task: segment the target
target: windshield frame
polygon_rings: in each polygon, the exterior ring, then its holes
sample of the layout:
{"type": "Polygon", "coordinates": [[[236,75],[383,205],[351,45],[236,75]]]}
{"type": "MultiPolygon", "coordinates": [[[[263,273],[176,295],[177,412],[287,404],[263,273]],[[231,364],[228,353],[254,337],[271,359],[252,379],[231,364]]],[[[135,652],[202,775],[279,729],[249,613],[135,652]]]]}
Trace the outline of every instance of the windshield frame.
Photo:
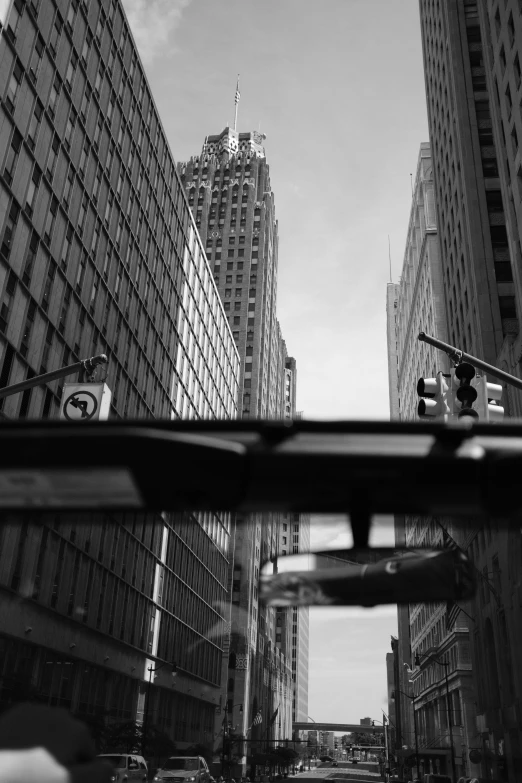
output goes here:
{"type": "Polygon", "coordinates": [[[173,757],[169,757],[163,765],[162,769],[176,770],[191,771],[198,771],[200,768],[200,764],[199,757],[189,757],[175,756],[173,757]],[[168,763],[177,761],[176,760],[184,762],[183,766],[174,766],[168,763]],[[186,762],[191,762],[196,765],[190,767],[186,766],[186,762]]]}

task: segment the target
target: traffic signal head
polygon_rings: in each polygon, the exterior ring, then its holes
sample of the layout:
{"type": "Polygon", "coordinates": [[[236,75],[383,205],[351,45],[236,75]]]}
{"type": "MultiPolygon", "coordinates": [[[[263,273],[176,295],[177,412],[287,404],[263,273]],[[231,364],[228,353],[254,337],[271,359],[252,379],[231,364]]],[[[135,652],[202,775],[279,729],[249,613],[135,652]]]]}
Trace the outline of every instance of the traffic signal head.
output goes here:
{"type": "Polygon", "coordinates": [[[475,368],[469,363],[463,362],[456,366],[452,372],[452,381],[453,415],[460,419],[465,417],[474,418],[479,418],[479,414],[473,406],[477,399],[477,390],[472,382],[475,378],[475,368]]]}
{"type": "Polygon", "coordinates": [[[477,409],[482,420],[486,422],[498,422],[503,420],[504,414],[504,409],[499,403],[501,399],[503,390],[501,385],[487,382],[486,376],[478,376],[476,379],[476,386],[478,395],[477,400],[477,409]]]}
{"type": "Polygon", "coordinates": [[[419,401],[417,411],[420,418],[436,419],[444,421],[447,420],[449,409],[447,402],[448,388],[444,375],[440,371],[435,378],[420,378],[417,385],[417,393],[422,399],[419,401]]]}

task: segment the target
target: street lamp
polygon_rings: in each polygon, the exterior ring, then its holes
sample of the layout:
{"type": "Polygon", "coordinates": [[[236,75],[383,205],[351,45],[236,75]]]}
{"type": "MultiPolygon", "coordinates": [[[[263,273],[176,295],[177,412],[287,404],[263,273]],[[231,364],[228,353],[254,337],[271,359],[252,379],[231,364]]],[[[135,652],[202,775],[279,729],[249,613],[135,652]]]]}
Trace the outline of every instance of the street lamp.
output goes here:
{"type": "Polygon", "coordinates": [[[170,665],[172,669],[172,677],[174,678],[178,675],[177,666],[175,662],[171,664],[165,662],[156,667],[149,666],[147,670],[149,673],[149,678],[145,703],[144,717],[142,731],[142,755],[145,755],[145,751],[148,725],[148,713],[150,701],[150,693],[152,681],[152,673],[158,671],[166,666],[170,665]]]}
{"type": "MultiPolygon", "coordinates": [[[[391,726],[391,721],[383,710],[383,721],[376,720],[372,720],[372,726],[375,726],[375,723],[381,723],[383,727],[384,731],[385,752],[386,768],[387,771],[390,767],[389,756],[389,746],[387,730],[387,725],[390,724],[391,726]]],[[[386,770],[386,776],[388,774],[386,770]]]]}
{"type": "MultiPolygon", "coordinates": [[[[225,712],[225,716],[223,724],[223,742],[222,746],[221,767],[221,776],[223,776],[224,767],[225,759],[225,742],[227,734],[228,726],[228,714],[229,710],[228,701],[225,701],[224,712],[225,712]]],[[[239,711],[241,715],[243,712],[243,703],[233,704],[230,711],[233,711],[234,707],[238,706],[241,707],[239,711]]]]}
{"type": "Polygon", "coordinates": [[[455,782],[457,778],[455,752],[453,738],[453,723],[451,714],[448,674],[449,662],[440,660],[440,657],[426,653],[417,653],[415,656],[415,666],[421,666],[421,658],[427,658],[445,667],[444,668],[446,687],[446,693],[447,697],[446,702],[447,709],[448,725],[450,733],[450,744],[453,778],[455,782]]]}
{"type": "Polygon", "coordinates": [[[392,699],[396,698],[395,697],[395,692],[398,691],[404,696],[412,701],[413,714],[414,732],[416,754],[416,758],[417,776],[420,774],[419,769],[420,771],[419,757],[418,738],[416,721],[415,700],[415,695],[410,695],[406,693],[399,689],[395,689],[392,693],[392,699]]]}

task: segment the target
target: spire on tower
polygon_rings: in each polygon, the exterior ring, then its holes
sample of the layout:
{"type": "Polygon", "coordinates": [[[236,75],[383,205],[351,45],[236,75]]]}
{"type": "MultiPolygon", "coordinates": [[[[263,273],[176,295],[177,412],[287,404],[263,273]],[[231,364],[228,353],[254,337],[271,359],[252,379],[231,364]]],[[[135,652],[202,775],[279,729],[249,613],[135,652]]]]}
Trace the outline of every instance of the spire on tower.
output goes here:
{"type": "Polygon", "coordinates": [[[237,129],[237,120],[238,106],[240,98],[239,83],[239,75],[238,73],[237,80],[236,90],[235,97],[235,112],[234,131],[238,130],[237,129]]]}

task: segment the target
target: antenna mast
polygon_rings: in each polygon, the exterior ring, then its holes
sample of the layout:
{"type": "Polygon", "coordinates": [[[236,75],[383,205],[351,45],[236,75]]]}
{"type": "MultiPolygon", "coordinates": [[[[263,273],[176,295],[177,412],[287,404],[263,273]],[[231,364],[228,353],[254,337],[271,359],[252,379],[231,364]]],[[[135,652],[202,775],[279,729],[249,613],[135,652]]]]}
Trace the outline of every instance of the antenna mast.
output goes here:
{"type": "Polygon", "coordinates": [[[237,80],[236,90],[235,97],[235,110],[234,131],[238,130],[237,129],[237,122],[238,106],[240,98],[239,83],[239,75],[238,73],[237,80]]]}

